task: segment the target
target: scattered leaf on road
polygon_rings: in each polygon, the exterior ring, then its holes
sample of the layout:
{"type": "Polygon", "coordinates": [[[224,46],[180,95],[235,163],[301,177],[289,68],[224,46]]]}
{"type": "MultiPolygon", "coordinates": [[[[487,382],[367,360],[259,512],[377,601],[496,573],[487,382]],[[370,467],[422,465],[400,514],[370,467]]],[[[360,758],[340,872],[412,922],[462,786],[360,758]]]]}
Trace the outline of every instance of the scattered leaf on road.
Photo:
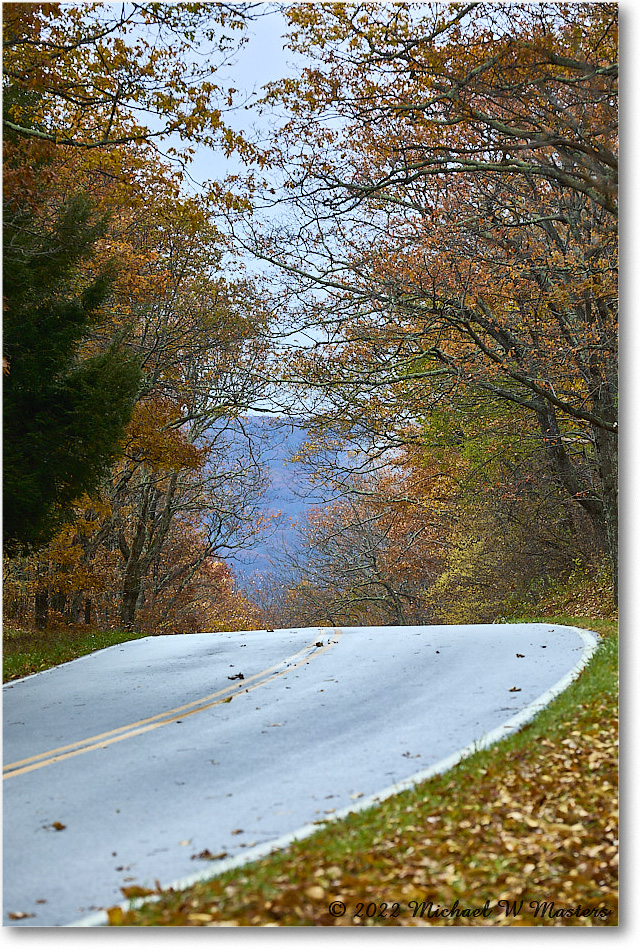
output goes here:
{"type": "Polygon", "coordinates": [[[125,898],[130,899],[148,896],[155,894],[155,890],[135,885],[120,888],[125,898]]]}
{"type": "Polygon", "coordinates": [[[209,849],[205,849],[197,854],[192,855],[191,858],[193,860],[197,859],[206,860],[220,860],[228,856],[228,851],[222,851],[218,853],[212,853],[209,849]]]}

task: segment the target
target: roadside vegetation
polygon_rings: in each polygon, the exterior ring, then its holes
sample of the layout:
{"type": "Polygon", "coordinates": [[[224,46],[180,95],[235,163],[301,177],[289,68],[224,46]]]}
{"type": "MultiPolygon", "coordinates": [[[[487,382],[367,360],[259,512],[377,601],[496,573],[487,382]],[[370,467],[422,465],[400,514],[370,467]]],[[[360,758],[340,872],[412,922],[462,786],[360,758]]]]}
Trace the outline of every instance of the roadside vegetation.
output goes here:
{"type": "Polygon", "coordinates": [[[95,651],[120,643],[145,636],[143,633],[93,629],[82,626],[74,627],[51,627],[41,630],[5,626],[3,630],[3,682],[15,680],[66,662],[95,651]]]}

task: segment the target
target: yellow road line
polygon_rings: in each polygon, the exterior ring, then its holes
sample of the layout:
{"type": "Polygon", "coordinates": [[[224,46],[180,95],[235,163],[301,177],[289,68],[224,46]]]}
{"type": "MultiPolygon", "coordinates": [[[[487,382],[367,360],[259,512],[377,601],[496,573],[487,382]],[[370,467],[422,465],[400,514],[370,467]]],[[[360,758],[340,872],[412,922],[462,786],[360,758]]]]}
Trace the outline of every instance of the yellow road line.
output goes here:
{"type": "Polygon", "coordinates": [[[309,662],[313,658],[320,656],[339,641],[341,634],[339,630],[333,630],[334,639],[329,641],[323,648],[314,649],[317,641],[312,641],[299,651],[275,665],[249,677],[241,683],[225,688],[194,701],[113,730],[5,765],[3,769],[3,780],[8,778],[26,773],[98,748],[104,748],[116,742],[136,736],[227,702],[234,696],[249,692],[278,678],[309,662]],[[246,686],[256,680],[255,685],[246,686]],[[296,662],[297,657],[303,657],[296,662]]]}
{"type": "MultiPolygon", "coordinates": [[[[7,771],[15,767],[32,762],[85,745],[90,742],[96,742],[143,725],[168,717],[222,696],[235,693],[238,689],[240,684],[233,686],[229,686],[191,702],[155,715],[103,733],[51,750],[21,760],[4,766],[3,771],[7,771]]],[[[311,642],[296,653],[277,664],[250,677],[243,682],[249,682],[267,675],[280,667],[285,663],[289,663],[307,651],[311,650],[315,644],[311,642]]]]}

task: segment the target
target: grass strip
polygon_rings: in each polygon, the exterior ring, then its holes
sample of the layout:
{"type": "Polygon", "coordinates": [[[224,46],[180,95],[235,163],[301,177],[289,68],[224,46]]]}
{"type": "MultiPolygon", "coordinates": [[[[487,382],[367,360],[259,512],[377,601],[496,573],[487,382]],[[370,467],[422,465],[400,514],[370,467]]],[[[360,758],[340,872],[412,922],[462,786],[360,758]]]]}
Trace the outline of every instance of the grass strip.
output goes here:
{"type": "Polygon", "coordinates": [[[589,628],[601,634],[600,646],[577,680],[524,728],[490,749],[478,752],[444,775],[435,777],[368,810],[334,823],[283,851],[182,891],[156,889],[153,902],[128,911],[116,906],[107,913],[112,926],[617,926],[618,643],[616,622],[603,619],[549,616],[527,619],[589,628]]]}
{"type": "Polygon", "coordinates": [[[39,631],[13,627],[3,627],[3,683],[39,672],[107,647],[145,636],[145,634],[118,630],[98,630],[82,626],[72,627],[51,628],[39,631]]]}

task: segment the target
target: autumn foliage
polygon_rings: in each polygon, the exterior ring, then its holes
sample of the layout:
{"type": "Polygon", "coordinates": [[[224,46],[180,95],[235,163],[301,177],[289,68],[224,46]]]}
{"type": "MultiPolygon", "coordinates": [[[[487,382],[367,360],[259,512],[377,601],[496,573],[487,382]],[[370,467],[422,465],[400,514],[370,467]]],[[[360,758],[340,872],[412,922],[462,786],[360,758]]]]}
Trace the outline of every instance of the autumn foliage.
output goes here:
{"type": "MultiPolygon", "coordinates": [[[[476,404],[480,420],[496,414],[498,454],[511,416],[534,460],[528,477],[541,488],[539,506],[547,495],[553,506],[548,516],[555,523],[562,504],[574,549],[584,544],[589,561],[596,548],[610,563],[614,592],[617,588],[617,15],[612,4],[394,4],[295,4],[288,9],[291,46],[312,60],[301,76],[272,85],[265,102],[284,104],[289,118],[274,136],[270,157],[286,178],[289,214],[280,229],[236,226],[262,258],[283,269],[293,327],[316,338],[289,368],[292,384],[307,384],[317,392],[318,424],[336,430],[372,455],[423,442],[429,456],[434,422],[447,414],[453,420],[476,404]]],[[[466,506],[453,535],[448,572],[459,571],[469,550],[468,572],[481,573],[490,515],[466,506]]],[[[451,446],[452,460],[469,449],[456,438],[451,446]]]]}
{"type": "Polygon", "coordinates": [[[7,333],[5,339],[7,525],[6,610],[16,620],[34,609],[39,625],[50,615],[162,630],[219,624],[320,622],[400,623],[497,619],[579,570],[603,577],[606,563],[615,602],[618,576],[617,9],[613,4],[480,4],[294,4],[284,9],[290,47],[307,58],[299,74],[270,85],[263,98],[273,136],[260,146],[227,126],[226,113],[236,98],[216,69],[242,41],[253,8],[222,4],[8,4],[4,16],[4,184],[7,333]],[[269,391],[308,425],[312,439],[305,461],[334,500],[301,525],[301,545],[276,564],[272,590],[259,611],[234,590],[225,557],[252,542],[265,525],[261,463],[238,419],[269,391]],[[193,192],[184,171],[199,146],[234,152],[248,163],[248,174],[193,192]],[[65,278],[56,286],[45,272],[25,299],[18,291],[26,262],[47,258],[65,278]],[[234,252],[251,253],[265,271],[252,281],[232,260],[234,252]],[[52,312],[77,328],[63,340],[52,331],[52,312]],[[27,509],[34,518],[30,537],[18,534],[27,509]],[[28,328],[41,365],[26,360],[28,328]],[[71,476],[46,477],[54,462],[71,476]]]}
{"type": "MultiPolygon", "coordinates": [[[[245,12],[202,4],[150,5],[116,8],[108,5],[10,4],[4,12],[5,444],[5,617],[16,624],[85,623],[167,632],[243,627],[252,611],[236,587],[224,554],[248,543],[262,527],[260,462],[244,463],[234,419],[248,409],[259,385],[253,368],[264,356],[266,316],[250,284],[220,267],[225,245],[213,222],[210,196],[189,197],[182,172],[192,141],[232,149],[243,140],[227,134],[221,111],[229,93],[207,79],[217,68],[203,48],[200,62],[191,53],[194,42],[209,43],[218,59],[242,40],[245,12]],[[183,136],[182,166],[169,163],[157,146],[171,134],[183,136]]],[[[165,155],[178,155],[170,143],[165,155]]]]}

